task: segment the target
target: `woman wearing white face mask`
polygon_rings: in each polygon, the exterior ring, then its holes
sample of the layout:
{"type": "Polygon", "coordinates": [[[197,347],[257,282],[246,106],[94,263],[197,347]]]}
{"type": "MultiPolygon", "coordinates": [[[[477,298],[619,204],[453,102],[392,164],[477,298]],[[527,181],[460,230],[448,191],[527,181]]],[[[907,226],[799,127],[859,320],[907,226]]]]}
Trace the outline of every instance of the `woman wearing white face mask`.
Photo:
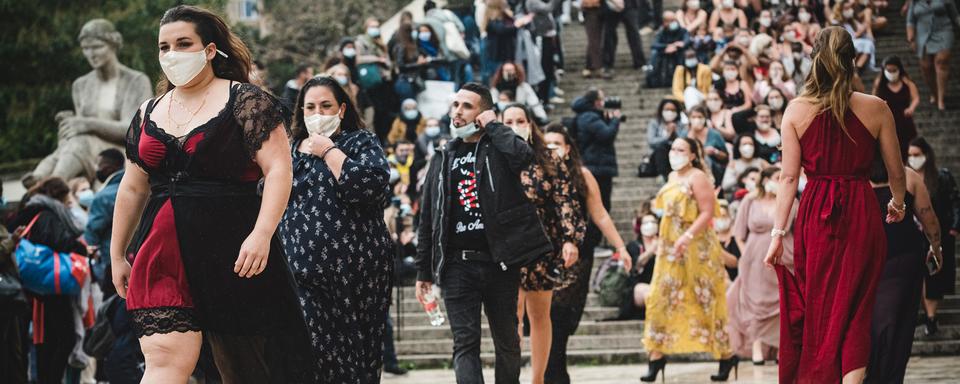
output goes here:
{"type": "Polygon", "coordinates": [[[855,61],[857,69],[873,69],[876,51],[873,33],[870,20],[865,20],[862,12],[858,13],[856,7],[856,3],[850,2],[839,2],[834,5],[832,15],[833,23],[840,26],[853,36],[854,47],[857,55],[855,61]]]}
{"type": "Polygon", "coordinates": [[[778,127],[781,126],[783,115],[788,103],[787,99],[781,90],[775,88],[770,90],[765,99],[759,104],[764,104],[770,107],[773,119],[773,124],[778,127]]]}
{"type": "Polygon", "coordinates": [[[511,105],[500,114],[503,124],[511,127],[518,136],[531,143],[534,153],[534,160],[529,167],[520,174],[520,179],[528,199],[532,201],[545,231],[553,244],[553,252],[545,255],[519,271],[521,277],[517,311],[519,326],[518,332],[521,340],[524,332],[522,328],[524,313],[530,321],[531,366],[533,370],[533,383],[543,383],[552,341],[552,328],[550,309],[554,291],[568,286],[577,276],[571,269],[579,258],[579,246],[583,241],[586,229],[586,223],[583,209],[584,201],[579,198],[580,194],[570,177],[570,172],[562,159],[546,147],[542,131],[532,119],[534,114],[527,108],[519,105],[511,105]]]}
{"type": "Polygon", "coordinates": [[[707,125],[706,110],[701,106],[696,106],[689,111],[689,122],[686,132],[681,132],[680,135],[697,140],[704,149],[705,160],[712,174],[716,186],[720,186],[729,158],[726,147],[726,144],[721,134],[707,125]]]}
{"type": "Polygon", "coordinates": [[[753,106],[752,98],[747,96],[753,94],[752,89],[748,82],[741,79],[739,67],[736,62],[730,61],[725,61],[722,66],[722,81],[715,82],[715,87],[723,102],[724,109],[728,109],[731,113],[735,113],[748,110],[753,106]]]}
{"type": "Polygon", "coordinates": [[[755,130],[753,134],[756,142],[756,156],[772,164],[778,163],[780,159],[780,147],[782,139],[780,132],[773,124],[772,114],[770,108],[765,105],[758,105],[755,109],[756,115],[754,124],[755,130]]]}
{"type": "Polygon", "coordinates": [[[202,337],[210,341],[214,358],[225,382],[246,383],[307,380],[311,357],[307,331],[287,263],[275,231],[289,197],[291,166],[283,110],[278,101],[249,82],[250,52],[219,16],[207,10],[189,5],[170,8],[159,21],[159,62],[165,76],[159,87],[165,93],[145,103],[132,120],[127,136],[127,170],[117,193],[111,248],[113,282],[126,303],[146,361],[143,382],[186,382],[197,363],[202,337]]]}
{"type": "Polygon", "coordinates": [[[920,102],[917,86],[909,77],[899,57],[891,56],[885,59],[883,63],[883,74],[875,78],[873,90],[873,94],[887,102],[893,114],[898,138],[901,148],[901,154],[906,158],[909,143],[919,135],[913,120],[914,113],[920,102]]]}
{"type": "Polygon", "coordinates": [[[666,178],[670,171],[667,156],[670,141],[677,137],[686,130],[686,126],[680,116],[681,107],[680,103],[672,99],[668,98],[661,101],[657,111],[657,115],[649,121],[647,128],[647,142],[653,152],[652,156],[655,160],[657,170],[658,174],[666,178]]]}
{"type": "Polygon", "coordinates": [[[680,10],[676,14],[676,19],[680,26],[684,28],[692,35],[702,26],[706,24],[708,20],[708,14],[700,5],[700,0],[686,0],[682,5],[680,10]]]}
{"type": "Polygon", "coordinates": [[[727,277],[722,265],[722,250],[710,222],[717,212],[717,201],[710,175],[705,169],[701,147],[697,141],[689,138],[679,138],[673,141],[669,155],[672,173],[654,201],[652,208],[664,210],[660,225],[660,246],[656,258],[656,266],[651,284],[652,289],[648,298],[643,343],[649,354],[648,373],[640,379],[646,382],[653,382],[666,364],[666,354],[703,352],[721,360],[719,373],[710,380],[725,381],[739,360],[732,352],[726,331],[727,308],[725,297],[727,277]]]}
{"type": "Polygon", "coordinates": [[[941,271],[935,275],[926,277],[924,293],[924,307],[926,314],[924,325],[925,334],[929,336],[938,332],[936,317],[940,301],[947,295],[955,293],[956,267],[956,238],[960,233],[960,191],[953,176],[947,168],[938,168],[934,151],[928,142],[924,138],[920,137],[909,143],[907,165],[919,173],[930,195],[934,211],[940,224],[942,255],[943,261],[941,271]]]}
{"type": "Polygon", "coordinates": [[[736,28],[745,29],[748,27],[746,13],[736,5],[735,0],[721,0],[718,7],[714,9],[710,16],[709,23],[709,30],[714,32],[714,38],[718,40],[723,37],[723,26],[732,25],[736,28]]]}
{"type": "Polygon", "coordinates": [[[796,94],[796,84],[791,77],[787,75],[783,63],[775,60],[770,62],[766,75],[758,80],[754,85],[754,92],[752,96],[755,103],[760,104],[764,104],[767,96],[775,89],[779,91],[781,95],[780,103],[775,109],[781,110],[786,106],[783,98],[792,99],[796,94]]]}
{"type": "MultiPolygon", "coordinates": [[[[780,168],[772,167],[761,171],[757,189],[741,202],[734,226],[734,235],[742,252],[738,267],[738,277],[727,292],[727,300],[731,340],[734,351],[742,355],[751,355],[755,365],[763,365],[766,360],[774,360],[776,356],[774,350],[779,347],[779,326],[780,320],[778,282],[776,273],[762,263],[771,242],[770,231],[773,227],[773,217],[771,213],[775,207],[779,184],[780,168]]],[[[793,246],[791,229],[787,226],[784,240],[785,248],[782,261],[786,267],[793,268],[793,246]]],[[[795,208],[790,217],[794,217],[796,213],[795,208]]]]}
{"type": "Polygon", "coordinates": [[[356,108],[342,87],[331,77],[317,77],[307,82],[301,90],[295,111],[292,141],[293,173],[294,186],[279,231],[294,276],[297,281],[300,300],[308,323],[316,359],[310,363],[317,370],[320,381],[349,382],[370,382],[379,378],[383,332],[388,307],[393,258],[393,244],[383,220],[383,208],[390,196],[388,164],[377,138],[366,130],[356,108]]]}
{"type": "Polygon", "coordinates": [[[733,160],[729,162],[728,167],[725,173],[721,185],[724,190],[732,193],[737,186],[737,178],[746,170],[751,167],[761,169],[769,167],[768,162],[756,156],[756,141],[752,135],[746,134],[737,137],[733,143],[733,160]]]}

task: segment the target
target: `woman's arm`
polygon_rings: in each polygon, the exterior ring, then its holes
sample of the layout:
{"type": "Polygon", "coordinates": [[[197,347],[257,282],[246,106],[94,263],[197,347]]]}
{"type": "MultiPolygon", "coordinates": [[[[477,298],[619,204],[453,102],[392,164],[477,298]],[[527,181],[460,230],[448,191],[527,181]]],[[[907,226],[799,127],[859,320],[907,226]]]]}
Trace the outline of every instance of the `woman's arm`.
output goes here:
{"type": "Polygon", "coordinates": [[[129,265],[126,259],[126,251],[130,244],[135,229],[138,225],[147,201],[151,193],[147,173],[141,168],[128,160],[125,165],[126,170],[118,188],[114,210],[110,255],[115,277],[122,271],[122,266],[126,266],[127,274],[121,282],[113,278],[118,293],[122,298],[126,298],[126,279],[129,274],[129,265]]]}
{"type": "Polygon", "coordinates": [[[689,243],[701,232],[709,226],[714,214],[716,196],[713,183],[709,181],[707,174],[699,170],[695,170],[689,179],[692,187],[693,195],[696,201],[699,213],[696,219],[674,244],[674,255],[678,257],[682,257],[689,243]]]}
{"type": "Polygon", "coordinates": [[[904,79],[904,82],[907,86],[910,93],[911,102],[908,107],[904,112],[907,117],[912,117],[914,113],[920,102],[920,99],[918,89],[915,83],[908,79],[904,79]]]}
{"type": "Polygon", "coordinates": [[[914,212],[932,249],[938,249],[941,245],[941,239],[940,224],[936,215],[933,209],[931,198],[920,175],[911,169],[906,169],[907,188],[914,197],[914,212]]]}
{"type": "Polygon", "coordinates": [[[601,231],[604,236],[611,245],[618,250],[625,247],[625,243],[619,234],[612,219],[602,203],[599,186],[591,172],[586,167],[581,167],[587,190],[587,211],[592,221],[601,231]]]}
{"type": "MultiPolygon", "coordinates": [[[[890,187],[893,197],[891,204],[901,209],[904,202],[906,178],[893,116],[886,102],[875,98],[871,103],[871,116],[879,116],[880,130],[878,137],[880,146],[881,155],[888,173],[890,187]]],[[[887,222],[899,222],[903,217],[903,212],[896,213],[892,207],[888,207],[887,222]]]]}

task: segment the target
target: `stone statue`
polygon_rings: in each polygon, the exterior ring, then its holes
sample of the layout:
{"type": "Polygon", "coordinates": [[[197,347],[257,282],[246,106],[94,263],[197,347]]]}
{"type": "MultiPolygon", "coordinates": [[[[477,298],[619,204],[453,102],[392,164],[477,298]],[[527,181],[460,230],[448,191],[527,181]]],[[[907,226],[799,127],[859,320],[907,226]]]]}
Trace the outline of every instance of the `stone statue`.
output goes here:
{"type": "Polygon", "coordinates": [[[143,73],[129,68],[118,62],[117,51],[122,47],[122,37],[110,21],[103,19],[92,19],[83,26],[78,37],[83,53],[93,70],[75,80],[72,87],[73,110],[61,111],[54,117],[59,125],[57,149],[41,161],[34,170],[23,177],[22,182],[28,188],[41,179],[50,176],[56,176],[67,180],[81,175],[92,181],[95,179],[95,159],[101,151],[110,148],[122,148],[128,126],[142,103],[153,95],[149,78],[143,73]]]}

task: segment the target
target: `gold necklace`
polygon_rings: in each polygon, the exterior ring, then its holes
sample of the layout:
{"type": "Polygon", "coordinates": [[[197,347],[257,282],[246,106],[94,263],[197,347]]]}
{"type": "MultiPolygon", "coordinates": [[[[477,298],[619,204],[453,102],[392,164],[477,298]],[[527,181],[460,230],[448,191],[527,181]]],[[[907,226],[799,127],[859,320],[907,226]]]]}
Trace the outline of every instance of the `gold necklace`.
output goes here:
{"type": "Polygon", "coordinates": [[[176,131],[180,132],[181,128],[190,124],[198,113],[205,105],[205,103],[210,92],[210,88],[209,86],[203,97],[200,106],[196,110],[192,112],[180,101],[176,99],[174,93],[171,91],[171,102],[168,102],[167,115],[169,122],[176,126],[176,131]],[[173,117],[171,113],[171,106],[173,102],[177,103],[183,111],[190,115],[190,117],[186,122],[182,123],[177,122],[173,117]]]}

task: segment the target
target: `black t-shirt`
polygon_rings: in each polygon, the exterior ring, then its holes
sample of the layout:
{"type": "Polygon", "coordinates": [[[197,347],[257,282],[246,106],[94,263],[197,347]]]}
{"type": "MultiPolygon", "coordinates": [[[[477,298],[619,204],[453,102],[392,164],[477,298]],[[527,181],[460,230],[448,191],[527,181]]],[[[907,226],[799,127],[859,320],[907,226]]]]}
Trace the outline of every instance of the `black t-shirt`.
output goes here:
{"type": "Polygon", "coordinates": [[[461,143],[456,150],[450,171],[450,186],[453,198],[450,209],[451,214],[449,238],[449,247],[458,250],[468,250],[487,251],[489,247],[485,234],[483,213],[480,208],[479,189],[475,172],[476,159],[475,154],[476,146],[468,143],[461,143]]]}

